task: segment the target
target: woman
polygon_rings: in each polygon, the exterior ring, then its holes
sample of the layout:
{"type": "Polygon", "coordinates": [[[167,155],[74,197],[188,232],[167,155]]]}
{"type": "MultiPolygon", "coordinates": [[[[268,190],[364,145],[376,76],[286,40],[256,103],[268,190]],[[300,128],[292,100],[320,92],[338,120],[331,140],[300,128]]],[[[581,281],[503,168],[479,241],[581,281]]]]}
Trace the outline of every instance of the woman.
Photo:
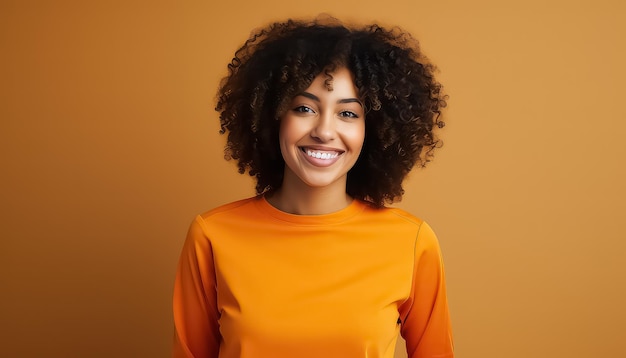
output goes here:
{"type": "Polygon", "coordinates": [[[433,79],[433,68],[421,54],[414,39],[396,29],[389,31],[376,25],[363,28],[349,28],[332,20],[301,22],[291,20],[261,29],[237,51],[219,91],[216,109],[220,112],[221,133],[228,133],[226,157],[237,161],[240,172],[255,176],[257,196],[218,207],[197,217],[190,228],[179,263],[174,292],[175,357],[342,357],[393,357],[398,332],[406,339],[409,357],[453,357],[451,334],[442,262],[437,238],[425,222],[401,210],[383,206],[401,198],[403,179],[413,166],[426,164],[438,142],[432,130],[444,125],[437,117],[445,103],[440,84],[433,79]]]}

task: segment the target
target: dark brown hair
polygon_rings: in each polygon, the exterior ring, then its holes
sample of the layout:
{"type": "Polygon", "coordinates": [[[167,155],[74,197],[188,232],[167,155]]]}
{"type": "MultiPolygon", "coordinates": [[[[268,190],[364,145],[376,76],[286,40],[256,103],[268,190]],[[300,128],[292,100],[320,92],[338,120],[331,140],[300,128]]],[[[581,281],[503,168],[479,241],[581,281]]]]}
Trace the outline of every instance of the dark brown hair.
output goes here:
{"type": "Polygon", "coordinates": [[[352,72],[355,84],[366,110],[366,131],[364,145],[358,161],[348,174],[346,192],[353,197],[372,202],[376,207],[399,200],[403,194],[402,181],[415,165],[423,166],[432,158],[433,150],[441,144],[432,131],[445,125],[440,119],[440,109],[446,106],[446,99],[433,75],[435,68],[421,53],[417,41],[398,28],[386,29],[380,26],[349,27],[333,19],[317,20],[309,22],[292,20],[272,24],[254,33],[236,53],[228,67],[229,73],[222,81],[217,96],[216,110],[220,113],[221,133],[228,133],[225,155],[226,159],[236,159],[240,173],[247,172],[256,178],[256,190],[259,194],[279,188],[282,183],[285,164],[280,151],[278,138],[280,118],[293,97],[308,87],[315,77],[324,71],[331,85],[333,68],[345,66],[352,72]]]}

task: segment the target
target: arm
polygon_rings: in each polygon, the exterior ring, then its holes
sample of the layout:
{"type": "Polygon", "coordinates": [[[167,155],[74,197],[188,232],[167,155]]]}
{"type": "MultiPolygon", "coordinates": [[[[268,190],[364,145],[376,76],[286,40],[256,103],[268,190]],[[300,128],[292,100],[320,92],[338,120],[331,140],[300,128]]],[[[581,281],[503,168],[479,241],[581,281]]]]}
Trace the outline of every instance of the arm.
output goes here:
{"type": "Polygon", "coordinates": [[[405,338],[409,358],[450,358],[454,357],[452,336],[446,292],[443,263],[437,238],[431,228],[424,221],[421,225],[416,239],[414,267],[412,289],[409,299],[403,304],[400,310],[400,316],[402,320],[401,334],[405,338]]]}
{"type": "Polygon", "coordinates": [[[201,217],[197,217],[190,227],[180,258],[175,281],[173,303],[175,331],[173,354],[176,358],[189,357],[218,358],[220,338],[218,321],[219,315],[217,307],[215,270],[211,245],[203,230],[201,217]]]}

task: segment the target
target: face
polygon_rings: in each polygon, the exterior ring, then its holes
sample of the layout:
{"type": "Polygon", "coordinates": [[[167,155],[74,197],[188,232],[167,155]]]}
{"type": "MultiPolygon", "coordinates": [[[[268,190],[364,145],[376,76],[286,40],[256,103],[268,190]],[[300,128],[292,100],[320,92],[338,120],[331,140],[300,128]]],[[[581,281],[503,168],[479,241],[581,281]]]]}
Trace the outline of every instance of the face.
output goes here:
{"type": "Polygon", "coordinates": [[[364,142],[365,130],[365,122],[364,109],[357,95],[357,90],[353,82],[351,72],[345,68],[339,68],[332,73],[332,92],[325,85],[326,77],[323,73],[317,76],[308,88],[294,98],[287,111],[281,118],[279,137],[281,151],[286,164],[283,185],[304,184],[309,187],[319,188],[331,186],[342,186],[345,192],[348,171],[353,167],[357,160],[364,142]]]}

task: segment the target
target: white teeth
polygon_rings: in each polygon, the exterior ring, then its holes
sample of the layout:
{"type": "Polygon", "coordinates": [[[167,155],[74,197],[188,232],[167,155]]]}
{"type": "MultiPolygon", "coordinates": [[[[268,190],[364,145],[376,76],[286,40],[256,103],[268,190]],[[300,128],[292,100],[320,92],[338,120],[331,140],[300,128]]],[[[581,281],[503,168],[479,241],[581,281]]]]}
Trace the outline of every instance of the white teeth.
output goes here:
{"type": "Polygon", "coordinates": [[[332,159],[338,157],[339,153],[335,152],[336,153],[317,152],[309,150],[306,151],[306,152],[308,156],[314,157],[314,158],[326,160],[328,159],[332,159]]]}

